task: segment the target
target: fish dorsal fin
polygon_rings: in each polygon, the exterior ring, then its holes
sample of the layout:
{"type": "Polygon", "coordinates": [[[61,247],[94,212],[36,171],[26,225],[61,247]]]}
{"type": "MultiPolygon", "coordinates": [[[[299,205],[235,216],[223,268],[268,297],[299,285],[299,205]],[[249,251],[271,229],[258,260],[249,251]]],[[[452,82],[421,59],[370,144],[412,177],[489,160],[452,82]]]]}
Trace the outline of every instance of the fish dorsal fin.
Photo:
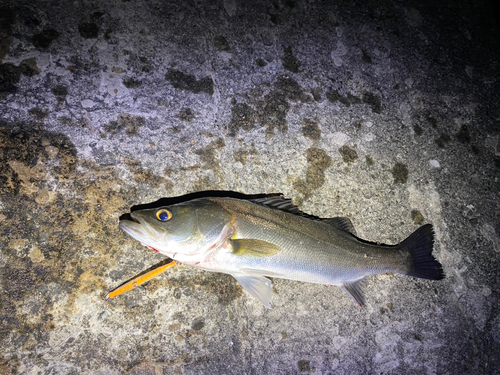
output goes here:
{"type": "Polygon", "coordinates": [[[261,198],[250,200],[254,203],[274,209],[287,212],[313,220],[322,221],[338,229],[356,236],[356,232],[354,227],[350,219],[346,217],[336,217],[332,218],[322,219],[316,216],[305,213],[292,203],[292,200],[281,195],[277,196],[261,198]]]}
{"type": "Polygon", "coordinates": [[[279,196],[268,197],[255,199],[250,200],[254,203],[274,209],[291,213],[300,216],[315,220],[320,219],[316,216],[307,214],[302,211],[296,206],[293,204],[291,199],[288,199],[281,195],[279,196]]]}
{"type": "Polygon", "coordinates": [[[276,254],[280,250],[279,246],[269,242],[263,240],[253,239],[230,239],[231,247],[231,252],[236,255],[244,256],[257,257],[261,257],[270,256],[276,254]]]}
{"type": "Polygon", "coordinates": [[[344,282],[344,283],[341,287],[341,289],[345,291],[352,299],[362,307],[364,304],[364,297],[362,292],[362,288],[363,288],[366,282],[366,278],[363,278],[358,280],[349,282],[344,282]]]}
{"type": "Polygon", "coordinates": [[[243,288],[260,302],[267,308],[271,308],[272,302],[272,281],[265,277],[261,276],[253,276],[238,274],[233,274],[233,276],[243,287],[243,288]]]}
{"type": "Polygon", "coordinates": [[[354,227],[350,219],[346,217],[333,217],[335,218],[322,219],[322,221],[332,226],[341,230],[349,233],[355,236],[356,236],[356,232],[354,227]]]}

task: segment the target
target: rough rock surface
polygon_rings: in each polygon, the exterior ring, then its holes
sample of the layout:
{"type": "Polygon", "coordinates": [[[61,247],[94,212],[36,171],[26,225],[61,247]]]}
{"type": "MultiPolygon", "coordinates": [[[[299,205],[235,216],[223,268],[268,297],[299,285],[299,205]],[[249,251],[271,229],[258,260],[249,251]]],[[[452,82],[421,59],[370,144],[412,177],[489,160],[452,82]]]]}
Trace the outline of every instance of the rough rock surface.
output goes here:
{"type": "Polygon", "coordinates": [[[489,1],[402,2],[304,1],[140,1],[136,0],[82,1],[1,1],[0,13],[0,373],[45,374],[466,374],[493,373],[500,365],[500,191],[499,28],[489,1]],[[106,303],[101,301],[108,291],[164,259],[118,231],[118,220],[131,206],[202,190],[225,190],[252,194],[281,192],[308,213],[323,217],[350,216],[361,238],[391,244],[398,243],[424,222],[435,225],[437,255],[448,277],[440,283],[386,274],[370,278],[366,291],[367,307],[359,308],[339,288],[274,279],[274,309],[266,310],[227,275],[206,272],[180,265],[154,280],[106,303]]]}

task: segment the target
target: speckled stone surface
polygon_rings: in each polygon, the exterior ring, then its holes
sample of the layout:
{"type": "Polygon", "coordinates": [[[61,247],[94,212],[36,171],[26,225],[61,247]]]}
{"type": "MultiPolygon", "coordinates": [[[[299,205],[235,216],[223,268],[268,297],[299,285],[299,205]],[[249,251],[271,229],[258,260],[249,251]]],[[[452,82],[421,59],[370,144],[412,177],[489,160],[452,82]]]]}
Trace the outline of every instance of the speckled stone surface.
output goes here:
{"type": "Polygon", "coordinates": [[[0,374],[489,374],[500,366],[500,192],[499,27],[489,1],[410,2],[282,1],[45,1],[16,0],[0,3],[0,374]],[[243,290],[232,277],[179,265],[154,280],[106,303],[102,300],[110,290],[164,259],[118,230],[118,218],[132,206],[203,190],[224,190],[249,194],[283,193],[308,213],[323,217],[349,216],[361,238],[395,245],[423,223],[433,223],[436,235],[435,253],[448,275],[444,281],[417,280],[399,275],[381,275],[369,278],[364,309],[357,306],[339,288],[274,279],[274,309],[267,310],[243,290]]]}

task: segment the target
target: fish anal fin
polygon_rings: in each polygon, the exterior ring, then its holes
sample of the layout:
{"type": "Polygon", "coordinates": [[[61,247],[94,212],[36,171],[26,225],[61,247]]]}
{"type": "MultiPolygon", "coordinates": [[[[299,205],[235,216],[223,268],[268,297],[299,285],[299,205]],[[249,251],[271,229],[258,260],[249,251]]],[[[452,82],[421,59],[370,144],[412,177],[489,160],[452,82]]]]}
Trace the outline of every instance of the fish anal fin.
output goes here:
{"type": "Polygon", "coordinates": [[[363,305],[364,307],[364,297],[362,292],[362,288],[363,288],[366,282],[366,278],[363,278],[355,281],[345,282],[341,287],[341,289],[345,291],[352,299],[362,307],[363,305]]]}
{"type": "Polygon", "coordinates": [[[260,302],[267,308],[271,308],[272,302],[272,281],[266,277],[260,276],[238,275],[233,275],[234,278],[241,284],[243,288],[260,302]]]}
{"type": "Polygon", "coordinates": [[[233,254],[243,256],[257,257],[261,257],[270,256],[276,254],[280,250],[279,246],[269,242],[261,240],[255,239],[230,239],[231,246],[231,250],[233,254]]]}
{"type": "Polygon", "coordinates": [[[333,217],[335,218],[322,219],[322,221],[336,228],[349,233],[355,236],[356,236],[356,231],[350,219],[346,217],[333,217]]]}

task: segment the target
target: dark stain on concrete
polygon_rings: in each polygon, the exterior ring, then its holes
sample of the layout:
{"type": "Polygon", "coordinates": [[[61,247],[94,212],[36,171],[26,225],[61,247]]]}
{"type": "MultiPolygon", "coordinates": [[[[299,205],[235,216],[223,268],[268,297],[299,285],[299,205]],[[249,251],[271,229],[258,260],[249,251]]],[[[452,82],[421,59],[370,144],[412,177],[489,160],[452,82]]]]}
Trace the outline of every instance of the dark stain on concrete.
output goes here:
{"type": "Polygon", "coordinates": [[[14,65],[9,63],[5,63],[0,65],[0,100],[5,99],[7,95],[15,93],[17,90],[16,84],[19,82],[21,73],[20,69],[14,65]]]}
{"type": "Polygon", "coordinates": [[[437,118],[436,120],[433,116],[429,115],[427,118],[427,120],[429,123],[433,128],[437,128],[437,122],[438,124],[437,118]]]}
{"type": "Polygon", "coordinates": [[[58,121],[65,125],[70,126],[78,126],[82,128],[86,128],[89,124],[89,120],[88,119],[83,117],[75,119],[72,118],[67,116],[60,116],[59,118],[58,116],[58,121]]]}
{"type": "Polygon", "coordinates": [[[244,166],[247,162],[247,157],[249,156],[253,156],[257,155],[257,149],[253,148],[249,150],[241,149],[233,152],[233,154],[234,160],[243,164],[244,166]]]}
{"type": "Polygon", "coordinates": [[[209,293],[214,293],[217,297],[220,304],[228,306],[235,300],[243,295],[243,289],[232,276],[220,273],[204,272],[200,272],[190,276],[181,276],[171,275],[165,280],[164,285],[170,287],[175,294],[176,290],[182,291],[182,296],[191,296],[195,290],[200,289],[207,291],[209,293]]]}
{"type": "Polygon", "coordinates": [[[460,128],[460,129],[456,136],[459,142],[464,143],[470,143],[471,139],[471,137],[467,125],[462,125],[460,128]]]}
{"type": "Polygon", "coordinates": [[[49,29],[45,29],[41,32],[37,34],[35,34],[32,38],[32,42],[36,49],[48,49],[53,41],[58,38],[59,38],[60,34],[57,30],[50,28],[49,29]]]}
{"type": "Polygon", "coordinates": [[[338,102],[348,107],[351,105],[351,101],[341,95],[340,94],[337,90],[330,90],[326,92],[326,97],[331,103],[335,103],[338,102]]]}
{"type": "Polygon", "coordinates": [[[416,123],[413,127],[413,129],[415,133],[417,136],[421,136],[423,133],[423,129],[417,124],[416,123]]]}
{"type": "Polygon", "coordinates": [[[19,67],[21,74],[22,74],[28,77],[32,77],[39,74],[42,71],[38,68],[37,63],[37,61],[35,57],[34,57],[23,60],[20,64],[19,67]]]}
{"type": "Polygon", "coordinates": [[[54,164],[53,170],[56,177],[61,178],[67,177],[75,170],[76,158],[76,149],[67,136],[58,133],[45,131],[41,124],[23,123],[12,125],[0,121],[0,136],[2,147],[0,155],[0,193],[18,195],[22,182],[36,182],[43,172],[37,167],[38,163],[50,162],[54,164]]]}
{"type": "Polygon", "coordinates": [[[317,122],[314,121],[309,119],[303,119],[304,126],[302,128],[302,132],[305,137],[310,139],[313,140],[319,140],[321,136],[321,131],[318,126],[317,122]]]}
{"type": "Polygon", "coordinates": [[[282,60],[282,64],[285,69],[293,73],[298,73],[301,64],[297,58],[293,55],[292,49],[289,45],[289,47],[284,48],[284,56],[282,60]]]}
{"type": "Polygon", "coordinates": [[[245,103],[238,103],[233,99],[232,117],[228,127],[228,136],[235,136],[240,128],[246,131],[251,130],[257,123],[266,128],[266,136],[268,140],[274,136],[275,129],[283,133],[288,130],[288,124],[286,117],[290,108],[289,101],[301,101],[306,103],[313,102],[311,96],[305,93],[297,82],[293,79],[286,76],[282,76],[277,79],[275,86],[269,93],[262,97],[262,90],[252,90],[258,99],[254,100],[249,104],[245,103]]]}
{"type": "Polygon", "coordinates": [[[362,101],[358,98],[349,93],[346,97],[342,96],[337,90],[330,90],[326,92],[326,96],[328,100],[332,103],[340,102],[342,104],[348,107],[352,104],[360,104],[361,102],[362,101]]]}
{"type": "Polygon", "coordinates": [[[229,133],[228,135],[232,136],[236,136],[239,129],[243,129],[245,132],[250,130],[255,127],[256,116],[255,112],[252,107],[245,103],[234,103],[231,110],[232,112],[232,116],[230,122],[228,126],[229,133]]]}
{"type": "Polygon", "coordinates": [[[13,9],[8,7],[0,7],[0,62],[8,55],[12,41],[12,27],[16,21],[16,16],[13,9]]]}
{"type": "MultiPolygon", "coordinates": [[[[305,153],[308,164],[306,172],[306,176],[304,179],[300,178],[296,179],[292,186],[306,199],[312,195],[314,191],[320,188],[325,183],[325,171],[333,164],[330,157],[324,150],[313,147],[306,150],[305,153]]],[[[297,202],[299,205],[301,202],[297,202]]]]}
{"type": "Polygon", "coordinates": [[[494,160],[494,164],[497,169],[500,169],[500,157],[495,157],[494,160]]]}
{"type": "Polygon", "coordinates": [[[257,60],[255,61],[257,66],[261,67],[265,67],[267,64],[265,60],[261,58],[257,58],[259,59],[255,59],[257,60]]]}
{"type": "Polygon", "coordinates": [[[368,167],[372,167],[375,163],[375,162],[371,156],[367,155],[366,158],[366,162],[368,167]]]}
{"type": "Polygon", "coordinates": [[[399,162],[396,162],[394,166],[391,171],[393,175],[395,184],[396,183],[401,183],[403,184],[407,182],[409,173],[408,169],[406,165],[399,162]]]}
{"type": "Polygon", "coordinates": [[[127,77],[122,80],[123,85],[129,89],[134,89],[139,88],[142,84],[142,82],[133,78],[129,77],[127,77]]]}
{"type": "Polygon", "coordinates": [[[371,64],[372,63],[372,59],[369,55],[365,49],[361,49],[362,55],[362,60],[367,63],[371,64]]]}
{"type": "Polygon", "coordinates": [[[194,153],[199,156],[204,171],[210,170],[214,173],[210,173],[212,178],[206,175],[199,178],[193,185],[193,191],[216,189],[218,188],[218,182],[223,181],[223,176],[221,173],[221,167],[219,157],[217,154],[217,150],[223,149],[225,145],[223,138],[218,138],[211,142],[205,147],[195,150],[194,153]]]}
{"type": "Polygon", "coordinates": [[[423,223],[425,219],[424,218],[424,217],[420,211],[416,209],[415,209],[411,211],[411,217],[414,222],[414,223],[419,225],[423,223]]]}
{"type": "Polygon", "coordinates": [[[26,76],[31,77],[40,73],[40,69],[36,65],[36,58],[30,58],[22,61],[18,67],[10,63],[0,64],[0,100],[4,99],[10,94],[14,94],[17,90],[17,86],[16,86],[20,79],[21,74],[26,76]]]}
{"type": "Polygon", "coordinates": [[[174,88],[191,92],[196,93],[204,92],[212,96],[214,92],[214,83],[211,77],[207,76],[198,80],[196,78],[194,75],[186,74],[176,69],[169,69],[165,76],[166,80],[170,82],[174,88]]]}
{"type": "Polygon", "coordinates": [[[330,90],[325,94],[328,100],[333,103],[339,102],[344,105],[348,107],[352,105],[364,103],[369,105],[374,113],[381,113],[381,101],[380,96],[369,92],[364,92],[362,99],[359,98],[349,93],[345,97],[341,95],[338,91],[334,90],[330,90]]]}
{"type": "Polygon", "coordinates": [[[290,100],[295,102],[300,101],[305,103],[312,102],[312,98],[304,92],[301,86],[297,82],[297,81],[290,77],[286,76],[282,76],[278,78],[276,85],[277,88],[283,91],[284,95],[290,100]]]}
{"type": "Polygon", "coordinates": [[[445,146],[451,139],[449,135],[445,133],[441,133],[439,137],[435,139],[435,143],[437,144],[439,148],[444,148],[445,146]]]}
{"type": "Polygon", "coordinates": [[[226,52],[230,50],[230,47],[228,42],[224,36],[220,35],[214,38],[214,46],[220,51],[226,51],[226,52]]]}
{"type": "Polygon", "coordinates": [[[203,317],[199,317],[195,319],[192,324],[192,329],[196,331],[200,331],[205,325],[205,320],[203,317]]]}
{"type": "Polygon", "coordinates": [[[183,121],[189,122],[193,121],[195,117],[194,113],[191,108],[185,107],[181,109],[177,116],[177,118],[178,118],[183,121]]]}
{"type": "Polygon", "coordinates": [[[372,92],[365,92],[362,98],[363,102],[369,105],[374,113],[376,113],[380,114],[382,108],[381,99],[379,95],[371,93],[372,92]]]}
{"type": "Polygon", "coordinates": [[[78,29],[80,36],[86,39],[95,39],[98,37],[99,31],[99,26],[95,23],[82,23],[78,25],[78,29]]]}
{"type": "Polygon", "coordinates": [[[123,113],[118,115],[116,121],[111,121],[104,126],[104,131],[113,136],[119,133],[125,128],[125,133],[129,136],[138,136],[141,127],[145,125],[145,119],[140,116],[133,116],[129,114],[123,113]]]}
{"type": "Polygon", "coordinates": [[[68,93],[68,88],[62,85],[57,85],[51,89],[52,94],[55,96],[58,102],[58,104],[62,104],[65,100],[66,97],[68,93]]]}
{"type": "Polygon", "coordinates": [[[272,91],[267,95],[265,96],[263,100],[259,101],[256,106],[256,113],[258,121],[266,128],[266,135],[268,139],[274,137],[274,130],[276,129],[284,134],[288,129],[288,123],[286,119],[286,116],[289,110],[290,106],[284,93],[280,91],[272,91]]]}
{"type": "Polygon", "coordinates": [[[35,107],[28,110],[28,114],[33,118],[38,121],[44,121],[48,116],[48,112],[38,107],[35,107]]]}
{"type": "Polygon", "coordinates": [[[165,189],[169,190],[173,188],[173,183],[168,179],[164,177],[156,175],[150,170],[143,168],[141,162],[135,159],[128,157],[123,157],[122,159],[127,166],[129,170],[133,173],[135,179],[139,182],[143,182],[155,188],[159,188],[163,183],[165,189]]]}
{"type": "Polygon", "coordinates": [[[311,370],[311,365],[309,360],[301,360],[297,362],[297,365],[299,372],[310,372],[311,370]]]}
{"type": "Polygon", "coordinates": [[[310,89],[310,92],[313,97],[313,98],[316,102],[320,102],[322,97],[322,95],[321,97],[322,92],[321,88],[312,88],[314,89],[310,89]]]}
{"type": "Polygon", "coordinates": [[[342,156],[343,161],[346,163],[350,163],[355,161],[358,157],[357,153],[355,150],[351,148],[346,145],[345,145],[341,147],[340,146],[339,151],[342,156]]]}
{"type": "Polygon", "coordinates": [[[207,146],[194,151],[194,153],[200,157],[200,161],[203,163],[203,167],[209,169],[219,169],[220,165],[216,152],[216,150],[221,149],[225,146],[225,142],[222,138],[218,138],[217,140],[210,142],[207,146]]]}

